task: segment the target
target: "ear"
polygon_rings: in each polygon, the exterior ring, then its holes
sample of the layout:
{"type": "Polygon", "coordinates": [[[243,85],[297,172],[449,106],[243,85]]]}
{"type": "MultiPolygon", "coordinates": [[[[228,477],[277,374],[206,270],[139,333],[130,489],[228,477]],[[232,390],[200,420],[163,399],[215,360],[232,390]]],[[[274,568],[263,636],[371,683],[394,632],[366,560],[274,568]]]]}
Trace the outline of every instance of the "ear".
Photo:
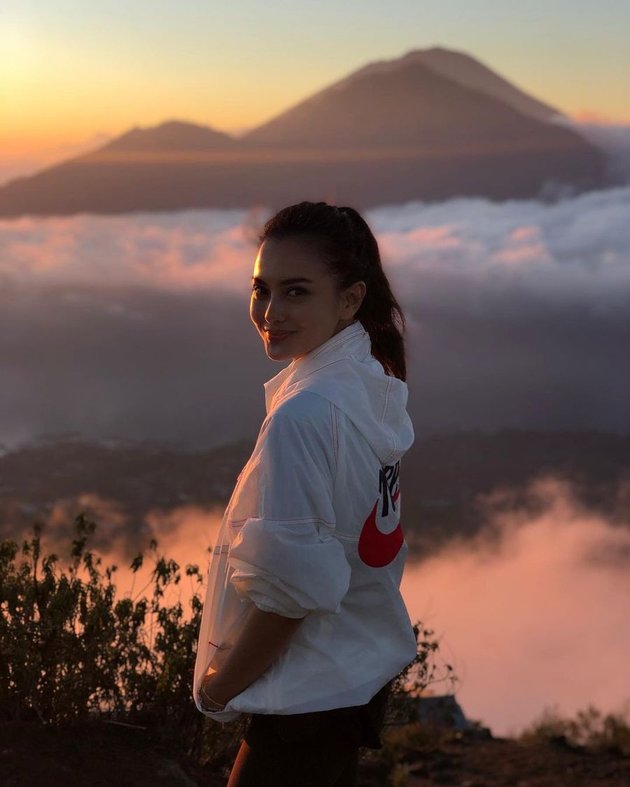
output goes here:
{"type": "Polygon", "coordinates": [[[345,318],[353,318],[359,309],[366,294],[366,286],[364,281],[358,281],[353,284],[344,291],[343,298],[343,312],[342,316],[345,318]]]}

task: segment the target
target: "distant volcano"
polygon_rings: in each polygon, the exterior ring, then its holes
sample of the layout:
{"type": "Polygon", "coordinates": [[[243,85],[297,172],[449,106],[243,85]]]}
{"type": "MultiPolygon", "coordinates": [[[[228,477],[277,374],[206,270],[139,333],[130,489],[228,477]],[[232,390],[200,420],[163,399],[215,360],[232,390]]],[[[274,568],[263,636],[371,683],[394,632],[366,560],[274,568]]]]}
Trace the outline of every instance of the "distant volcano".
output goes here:
{"type": "Polygon", "coordinates": [[[305,199],[351,204],[359,208],[417,200],[442,200],[450,197],[478,195],[493,199],[530,198],[560,190],[582,191],[605,185],[605,156],[573,130],[552,121],[562,113],[527,95],[467,54],[436,48],[411,52],[399,59],[369,64],[236,139],[224,133],[200,125],[174,121],[152,128],[131,130],[97,150],[0,187],[0,216],[71,214],[81,212],[106,213],[197,208],[245,208],[258,203],[274,208],[305,199]]]}
{"type": "Polygon", "coordinates": [[[522,113],[544,121],[552,120],[563,115],[558,110],[541,102],[520,90],[474,58],[464,53],[436,47],[431,49],[412,51],[398,60],[376,62],[361,68],[348,77],[347,81],[353,80],[360,76],[371,73],[392,71],[413,63],[419,63],[452,81],[486,94],[502,101],[522,113]]]}

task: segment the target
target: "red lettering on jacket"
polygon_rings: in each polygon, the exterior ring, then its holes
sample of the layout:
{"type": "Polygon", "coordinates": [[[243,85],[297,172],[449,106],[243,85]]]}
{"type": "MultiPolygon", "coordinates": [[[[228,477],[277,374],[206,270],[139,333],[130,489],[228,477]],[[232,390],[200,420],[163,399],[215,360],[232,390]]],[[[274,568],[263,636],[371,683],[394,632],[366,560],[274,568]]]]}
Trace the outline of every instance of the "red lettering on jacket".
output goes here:
{"type": "Polygon", "coordinates": [[[373,567],[384,567],[394,560],[404,542],[404,536],[400,521],[392,532],[384,533],[378,529],[376,520],[378,506],[381,501],[381,517],[388,517],[391,508],[394,514],[396,510],[396,504],[400,495],[400,488],[398,484],[399,462],[394,465],[382,467],[379,473],[379,496],[376,501],[362,528],[358,544],[358,551],[360,559],[367,565],[373,567]]]}

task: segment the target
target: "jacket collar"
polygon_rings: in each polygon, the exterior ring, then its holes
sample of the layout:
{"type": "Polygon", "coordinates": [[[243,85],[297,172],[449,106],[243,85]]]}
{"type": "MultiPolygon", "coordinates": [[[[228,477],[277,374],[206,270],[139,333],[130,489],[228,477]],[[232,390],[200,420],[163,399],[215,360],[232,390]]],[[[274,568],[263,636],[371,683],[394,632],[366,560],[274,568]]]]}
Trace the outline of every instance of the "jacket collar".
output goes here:
{"type": "Polygon", "coordinates": [[[280,399],[288,386],[304,379],[315,372],[343,358],[353,358],[364,359],[371,355],[371,343],[369,335],[360,321],[356,321],[340,331],[325,342],[303,356],[293,361],[285,368],[264,384],[266,411],[268,415],[274,408],[274,402],[280,399]]]}

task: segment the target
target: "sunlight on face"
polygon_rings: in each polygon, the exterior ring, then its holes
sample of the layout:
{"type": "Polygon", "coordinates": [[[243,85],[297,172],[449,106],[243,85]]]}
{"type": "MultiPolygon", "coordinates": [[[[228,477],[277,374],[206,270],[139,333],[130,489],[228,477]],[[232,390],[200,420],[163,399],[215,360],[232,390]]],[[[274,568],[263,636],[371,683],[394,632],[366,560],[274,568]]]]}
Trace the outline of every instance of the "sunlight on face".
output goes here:
{"type": "Polygon", "coordinates": [[[296,359],[316,348],[353,322],[365,292],[365,284],[359,281],[342,291],[338,291],[336,281],[322,260],[317,249],[303,240],[291,237],[282,239],[266,239],[261,246],[254,266],[250,307],[250,316],[263,340],[268,357],[274,360],[296,359]]]}

